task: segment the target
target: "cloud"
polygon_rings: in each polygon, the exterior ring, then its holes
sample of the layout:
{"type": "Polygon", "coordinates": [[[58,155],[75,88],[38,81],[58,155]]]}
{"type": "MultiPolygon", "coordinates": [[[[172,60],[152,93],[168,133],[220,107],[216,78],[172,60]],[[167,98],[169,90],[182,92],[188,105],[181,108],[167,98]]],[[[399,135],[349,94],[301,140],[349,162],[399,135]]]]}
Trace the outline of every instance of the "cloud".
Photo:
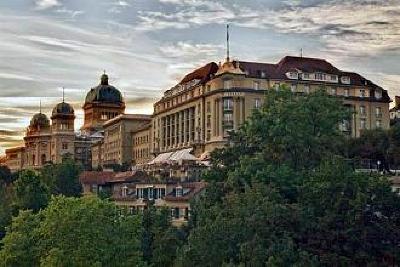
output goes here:
{"type": "Polygon", "coordinates": [[[39,10],[43,10],[51,8],[58,6],[62,5],[61,4],[58,0],[36,0],[35,5],[36,3],[36,9],[39,10]]]}
{"type": "Polygon", "coordinates": [[[241,27],[269,30],[273,30],[280,33],[301,35],[318,38],[324,46],[325,50],[336,55],[346,56],[350,55],[355,56],[371,55],[388,51],[400,51],[400,2],[396,0],[379,1],[363,0],[346,1],[342,0],[318,1],[283,1],[283,5],[273,8],[269,5],[255,5],[253,1],[235,1],[234,3],[226,1],[192,0],[159,0],[160,3],[176,6],[170,11],[148,11],[139,13],[140,23],[138,29],[149,31],[161,30],[166,28],[185,29],[191,27],[213,24],[224,24],[229,23],[241,27]]]}
{"type": "Polygon", "coordinates": [[[194,44],[191,42],[187,42],[179,41],[179,42],[172,44],[165,45],[160,47],[160,51],[167,57],[180,58],[188,58],[188,59],[196,57],[204,58],[209,57],[214,57],[218,54],[224,49],[224,45],[206,44],[194,44]]]}

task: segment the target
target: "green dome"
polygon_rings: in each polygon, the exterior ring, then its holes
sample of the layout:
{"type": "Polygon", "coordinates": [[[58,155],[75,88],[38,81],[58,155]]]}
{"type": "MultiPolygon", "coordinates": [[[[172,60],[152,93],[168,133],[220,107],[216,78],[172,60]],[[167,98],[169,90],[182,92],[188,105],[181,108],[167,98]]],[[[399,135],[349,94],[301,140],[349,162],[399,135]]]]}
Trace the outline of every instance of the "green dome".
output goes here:
{"type": "Polygon", "coordinates": [[[52,112],[52,116],[59,115],[74,115],[74,111],[73,107],[69,104],[65,102],[60,102],[62,103],[58,103],[53,109],[52,112]]]}
{"type": "Polygon", "coordinates": [[[30,122],[30,127],[37,127],[39,126],[43,128],[44,127],[48,127],[50,126],[50,122],[46,115],[42,113],[36,113],[32,118],[30,122]]]}
{"type": "Polygon", "coordinates": [[[123,99],[121,94],[119,90],[113,86],[109,85],[108,82],[108,77],[105,73],[101,77],[101,83],[97,86],[91,89],[87,94],[85,99],[85,103],[97,102],[108,103],[116,103],[118,104],[123,102],[123,99]]]}

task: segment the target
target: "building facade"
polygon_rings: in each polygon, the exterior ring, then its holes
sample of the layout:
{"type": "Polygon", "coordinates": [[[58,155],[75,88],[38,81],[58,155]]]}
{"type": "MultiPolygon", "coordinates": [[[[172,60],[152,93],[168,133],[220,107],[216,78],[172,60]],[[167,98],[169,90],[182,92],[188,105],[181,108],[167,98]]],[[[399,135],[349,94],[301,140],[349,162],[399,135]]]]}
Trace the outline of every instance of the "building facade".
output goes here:
{"type": "Polygon", "coordinates": [[[329,94],[342,98],[345,105],[354,111],[351,120],[343,122],[342,131],[353,137],[358,137],[363,129],[389,128],[389,107],[390,99],[386,91],[360,75],[355,73],[341,71],[323,59],[296,57],[287,56],[276,64],[236,61],[227,61],[222,64],[210,63],[185,76],[179,84],[166,91],[161,99],[154,104],[154,111],[152,125],[152,137],[151,152],[156,155],[160,153],[192,147],[195,155],[199,157],[226,143],[230,131],[237,130],[255,108],[260,108],[266,91],[284,85],[288,86],[294,93],[310,93],[323,87],[329,94]]]}

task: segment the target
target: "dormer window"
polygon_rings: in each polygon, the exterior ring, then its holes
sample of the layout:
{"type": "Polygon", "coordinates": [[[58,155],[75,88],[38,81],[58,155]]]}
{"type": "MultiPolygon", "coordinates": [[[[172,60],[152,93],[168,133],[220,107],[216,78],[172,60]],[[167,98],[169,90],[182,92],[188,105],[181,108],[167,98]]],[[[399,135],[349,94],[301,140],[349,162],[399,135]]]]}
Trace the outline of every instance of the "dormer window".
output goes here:
{"type": "Polygon", "coordinates": [[[360,97],[364,98],[365,96],[366,98],[366,90],[362,89],[360,89],[360,97]]]}
{"type": "Polygon", "coordinates": [[[380,89],[376,89],[375,91],[375,95],[376,99],[381,99],[382,97],[382,91],[380,89]]]}
{"type": "Polygon", "coordinates": [[[175,190],[176,196],[177,197],[182,197],[183,195],[183,190],[182,186],[177,186],[175,190]]]}
{"type": "Polygon", "coordinates": [[[315,80],[323,81],[326,80],[326,75],[322,73],[315,73],[315,80]]]}
{"type": "Polygon", "coordinates": [[[308,73],[303,73],[302,76],[303,79],[308,80],[310,79],[310,74],[308,73]]]}
{"type": "Polygon", "coordinates": [[[296,72],[289,72],[285,74],[287,75],[286,76],[290,79],[298,79],[298,73],[296,72]]]}
{"type": "Polygon", "coordinates": [[[350,84],[350,77],[346,76],[342,76],[341,78],[341,82],[344,84],[350,84]]]}
{"type": "Polygon", "coordinates": [[[265,71],[261,71],[261,78],[266,78],[266,72],[265,71]]]}
{"type": "Polygon", "coordinates": [[[339,81],[338,80],[338,76],[336,75],[329,75],[330,77],[330,81],[335,82],[339,81]]]}

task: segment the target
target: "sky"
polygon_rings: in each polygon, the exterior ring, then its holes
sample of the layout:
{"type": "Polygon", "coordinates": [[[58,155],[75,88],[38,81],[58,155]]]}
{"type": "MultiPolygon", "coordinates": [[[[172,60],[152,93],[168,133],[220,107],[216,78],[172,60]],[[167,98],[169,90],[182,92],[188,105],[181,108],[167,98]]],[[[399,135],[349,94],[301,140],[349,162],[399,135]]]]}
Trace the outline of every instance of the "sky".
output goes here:
{"type": "Polygon", "coordinates": [[[87,90],[98,84],[104,69],[109,76],[110,83],[118,88],[126,99],[128,113],[152,113],[152,103],[158,99],[164,91],[175,85],[186,73],[211,61],[222,61],[225,56],[226,24],[230,24],[231,57],[238,60],[274,63],[286,55],[299,55],[302,48],[304,56],[324,58],[340,69],[357,72],[388,90],[392,98],[400,92],[400,0],[197,0],[0,0],[0,154],[7,148],[20,144],[31,116],[39,111],[39,103],[42,102],[42,112],[49,116],[54,105],[62,100],[62,87],[65,88],[66,101],[74,106],[77,117],[75,122],[77,130],[82,124],[83,117],[82,107],[87,90]]]}

